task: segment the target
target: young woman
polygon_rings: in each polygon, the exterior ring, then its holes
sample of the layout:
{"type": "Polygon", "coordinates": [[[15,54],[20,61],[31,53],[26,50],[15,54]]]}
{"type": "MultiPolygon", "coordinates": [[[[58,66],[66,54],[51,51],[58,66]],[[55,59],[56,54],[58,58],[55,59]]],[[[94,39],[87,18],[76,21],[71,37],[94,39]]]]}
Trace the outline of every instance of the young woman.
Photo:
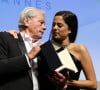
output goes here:
{"type": "MultiPolygon", "coordinates": [[[[87,49],[84,45],[74,43],[77,35],[78,29],[78,23],[77,16],[73,13],[69,11],[60,11],[56,13],[54,17],[52,28],[52,41],[61,46],[65,49],[67,49],[72,57],[78,69],[78,72],[73,75],[73,79],[68,79],[68,75],[66,77],[60,73],[56,72],[56,75],[52,76],[53,78],[54,79],[50,78],[53,82],[62,87],[62,89],[69,90],[80,90],[80,88],[88,89],[89,90],[93,89],[96,90],[97,86],[96,76],[95,73],[91,58],[87,49]],[[78,80],[80,75],[80,71],[83,70],[86,80],[78,80]]],[[[69,73],[65,73],[67,74],[69,73]]]]}

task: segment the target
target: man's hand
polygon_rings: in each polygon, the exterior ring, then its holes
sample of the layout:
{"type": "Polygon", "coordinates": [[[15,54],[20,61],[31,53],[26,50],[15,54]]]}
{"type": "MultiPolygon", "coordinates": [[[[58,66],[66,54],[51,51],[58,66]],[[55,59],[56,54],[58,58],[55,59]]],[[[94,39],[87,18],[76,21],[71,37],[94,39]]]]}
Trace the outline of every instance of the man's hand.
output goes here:
{"type": "Polygon", "coordinates": [[[44,43],[39,43],[34,47],[33,47],[31,51],[28,53],[27,54],[30,60],[34,59],[40,51],[41,50],[40,46],[44,43]]]}

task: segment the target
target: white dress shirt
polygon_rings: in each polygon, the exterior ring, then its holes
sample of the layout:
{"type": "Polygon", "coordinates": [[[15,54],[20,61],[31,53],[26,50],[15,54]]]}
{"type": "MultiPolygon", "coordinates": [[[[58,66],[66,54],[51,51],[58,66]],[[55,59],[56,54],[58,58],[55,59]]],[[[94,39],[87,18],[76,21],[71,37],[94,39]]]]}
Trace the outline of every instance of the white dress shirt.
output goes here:
{"type": "MultiPolygon", "coordinates": [[[[33,86],[33,90],[39,90],[37,76],[37,66],[38,68],[37,63],[37,58],[35,58],[30,62],[26,54],[27,61],[30,67],[31,67],[32,75],[33,86]],[[34,65],[33,66],[33,64],[34,64],[34,65]]],[[[33,43],[32,42],[32,38],[28,35],[24,33],[20,32],[22,33],[20,33],[24,41],[27,51],[28,53],[36,44],[37,46],[37,42],[33,43]]]]}

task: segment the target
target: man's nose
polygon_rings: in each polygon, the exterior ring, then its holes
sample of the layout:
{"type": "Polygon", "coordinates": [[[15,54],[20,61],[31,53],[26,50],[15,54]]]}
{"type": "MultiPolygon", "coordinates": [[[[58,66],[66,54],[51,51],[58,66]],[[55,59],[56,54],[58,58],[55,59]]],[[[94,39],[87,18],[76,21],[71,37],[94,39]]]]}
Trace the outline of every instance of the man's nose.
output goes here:
{"type": "Polygon", "coordinates": [[[43,30],[46,30],[46,25],[43,25],[43,30]]]}

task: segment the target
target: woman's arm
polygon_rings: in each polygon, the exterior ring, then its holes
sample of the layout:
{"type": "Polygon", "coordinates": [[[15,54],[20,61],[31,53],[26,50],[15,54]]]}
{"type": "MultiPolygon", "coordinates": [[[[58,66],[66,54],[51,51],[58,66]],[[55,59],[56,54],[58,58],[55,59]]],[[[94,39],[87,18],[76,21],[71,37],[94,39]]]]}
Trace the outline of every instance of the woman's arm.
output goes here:
{"type": "Polygon", "coordinates": [[[83,70],[83,71],[85,75],[86,80],[77,80],[79,81],[75,80],[67,81],[67,84],[72,86],[76,86],[82,88],[88,88],[90,89],[88,90],[93,89],[95,90],[97,87],[97,82],[95,72],[91,58],[88,51],[86,47],[82,45],[80,45],[78,46],[79,50],[79,53],[78,51],[80,60],[83,70]]]}

